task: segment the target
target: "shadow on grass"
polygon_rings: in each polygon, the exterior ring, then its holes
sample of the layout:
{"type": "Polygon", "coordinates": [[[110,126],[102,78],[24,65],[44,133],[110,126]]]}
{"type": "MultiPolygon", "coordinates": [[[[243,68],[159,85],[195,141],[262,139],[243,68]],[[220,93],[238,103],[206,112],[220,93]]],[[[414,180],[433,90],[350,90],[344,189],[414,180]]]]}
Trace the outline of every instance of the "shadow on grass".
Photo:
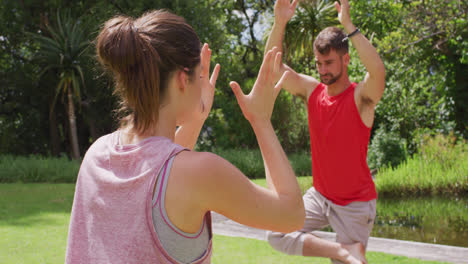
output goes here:
{"type": "Polygon", "coordinates": [[[50,213],[62,213],[65,215],[70,215],[74,194],[75,184],[31,184],[16,183],[12,184],[0,184],[0,225],[32,226],[37,225],[53,225],[59,223],[49,216],[50,213]]]}

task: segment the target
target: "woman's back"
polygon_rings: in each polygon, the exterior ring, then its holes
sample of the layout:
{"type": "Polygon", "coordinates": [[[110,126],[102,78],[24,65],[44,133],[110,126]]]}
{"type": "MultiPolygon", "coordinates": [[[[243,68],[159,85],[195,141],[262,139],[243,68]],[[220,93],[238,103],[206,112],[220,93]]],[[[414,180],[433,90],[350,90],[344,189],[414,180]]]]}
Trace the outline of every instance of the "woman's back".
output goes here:
{"type": "MultiPolygon", "coordinates": [[[[124,145],[119,143],[120,130],[97,140],[88,151],[81,166],[77,182],[71,219],[67,249],[66,263],[154,263],[157,259],[159,263],[174,263],[164,250],[158,239],[153,227],[151,198],[158,173],[168,159],[185,149],[164,137],[153,137],[147,138],[136,144],[124,145]]],[[[209,249],[199,261],[208,260],[211,253],[211,242],[209,249]]]]}
{"type": "MultiPolygon", "coordinates": [[[[72,214],[67,251],[67,263],[179,263],[164,250],[158,238],[164,243],[172,239],[156,233],[152,225],[151,198],[154,192],[156,176],[167,159],[178,153],[168,174],[164,205],[167,218],[174,226],[173,230],[196,235],[201,226],[211,227],[208,216],[210,211],[216,211],[240,223],[255,227],[284,232],[300,229],[304,222],[304,209],[300,189],[292,169],[271,125],[271,116],[275,100],[279,92],[284,75],[275,87],[274,83],[282,59],[276,48],[266,53],[256,82],[249,95],[244,95],[237,83],[232,82],[231,86],[243,113],[255,132],[264,161],[269,189],[255,185],[233,165],[215,154],[180,150],[193,148],[212,107],[216,81],[221,66],[216,65],[210,78],[210,65],[211,51],[206,43],[200,47],[200,40],[192,28],[183,18],[165,11],[160,10],[147,13],[137,19],[121,16],[106,21],[97,39],[96,48],[99,60],[104,67],[112,73],[116,83],[115,93],[120,97],[121,114],[128,115],[121,120],[120,131],[99,139],[88,151],[79,174],[72,214]]],[[[205,241],[206,251],[200,250],[196,252],[204,255],[192,263],[210,263],[211,239],[207,246],[205,241]]],[[[176,244],[181,247],[190,247],[182,243],[176,244]]]]}

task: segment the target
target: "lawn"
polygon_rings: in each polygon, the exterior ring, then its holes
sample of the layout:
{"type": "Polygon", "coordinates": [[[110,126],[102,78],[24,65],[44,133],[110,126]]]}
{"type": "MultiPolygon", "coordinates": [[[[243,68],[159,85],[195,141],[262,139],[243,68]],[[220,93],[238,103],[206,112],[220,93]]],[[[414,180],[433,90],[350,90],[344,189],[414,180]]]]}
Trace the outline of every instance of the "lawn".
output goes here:
{"type": "MultiPolygon", "coordinates": [[[[37,263],[63,263],[64,259],[70,211],[73,198],[74,184],[0,184],[0,238],[0,263],[30,264],[37,263]]],[[[266,242],[252,239],[237,238],[215,235],[214,242],[213,263],[311,263],[310,258],[288,256],[274,251],[266,242]]],[[[368,257],[369,263],[441,263],[439,262],[431,262],[379,253],[369,252],[368,257]]],[[[326,259],[314,258],[313,263],[331,263],[326,259]]]]}

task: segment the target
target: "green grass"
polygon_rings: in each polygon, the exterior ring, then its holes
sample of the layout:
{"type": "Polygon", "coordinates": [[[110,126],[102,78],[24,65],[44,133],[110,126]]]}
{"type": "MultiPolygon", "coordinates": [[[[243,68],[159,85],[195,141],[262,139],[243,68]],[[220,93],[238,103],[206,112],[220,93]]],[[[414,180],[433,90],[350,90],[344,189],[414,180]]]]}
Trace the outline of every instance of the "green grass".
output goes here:
{"type": "MultiPolygon", "coordinates": [[[[298,256],[290,256],[279,252],[272,249],[266,241],[261,241],[252,239],[215,235],[213,242],[213,252],[212,263],[233,264],[267,264],[271,263],[278,264],[288,264],[292,263],[299,264],[305,263],[326,264],[330,264],[330,260],[323,258],[314,258],[298,256]]],[[[368,252],[366,256],[369,263],[378,264],[413,264],[446,263],[448,262],[425,261],[416,259],[376,252],[368,252]]]]}
{"type": "MultiPolygon", "coordinates": [[[[69,220],[75,184],[0,184],[0,263],[30,264],[37,263],[63,263],[65,254],[69,220]]],[[[330,263],[327,259],[314,258],[312,259],[294,256],[287,256],[272,249],[267,242],[252,239],[236,238],[215,235],[214,242],[213,263],[311,263],[311,259],[316,263],[330,263]]],[[[441,262],[429,262],[386,254],[370,252],[367,256],[371,263],[437,263],[441,262]]]]}
{"type": "MultiPolygon", "coordinates": [[[[297,177],[298,182],[303,195],[312,185],[313,181],[312,176],[300,176],[302,177],[297,177]]],[[[258,185],[267,188],[267,182],[265,178],[261,178],[263,179],[253,179],[252,181],[258,185]]]]}
{"type": "Polygon", "coordinates": [[[0,184],[0,263],[13,263],[17,264],[42,263],[63,263],[65,254],[68,227],[74,190],[74,184],[0,184]]]}

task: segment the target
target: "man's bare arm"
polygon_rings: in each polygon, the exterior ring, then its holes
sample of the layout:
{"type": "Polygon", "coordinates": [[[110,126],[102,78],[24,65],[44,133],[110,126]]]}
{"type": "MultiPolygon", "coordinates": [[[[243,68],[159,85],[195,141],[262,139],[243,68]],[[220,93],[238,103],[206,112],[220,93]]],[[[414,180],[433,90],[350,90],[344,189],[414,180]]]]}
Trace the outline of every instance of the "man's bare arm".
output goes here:
{"type": "MultiPolygon", "coordinates": [[[[370,42],[363,34],[359,33],[349,38],[357,51],[360,59],[368,71],[364,80],[357,88],[358,98],[358,108],[362,108],[364,106],[369,106],[373,108],[380,100],[383,95],[385,84],[385,69],[382,61],[374,46],[370,42]]],[[[355,31],[356,29],[350,18],[349,8],[349,4],[348,0],[341,0],[341,5],[336,2],[335,5],[338,12],[339,19],[345,30],[349,34],[355,31]]]]}
{"type": "MultiPolygon", "coordinates": [[[[265,51],[272,49],[273,47],[277,47],[282,53],[283,49],[283,41],[285,29],[288,22],[294,14],[295,10],[299,0],[293,0],[293,3],[289,0],[277,0],[274,8],[275,18],[273,26],[267,41],[265,51]]],[[[285,77],[283,84],[283,88],[294,95],[300,97],[305,101],[314,89],[319,83],[315,78],[305,75],[297,73],[283,62],[280,67],[280,70],[275,81],[278,81],[279,77],[282,76],[285,71],[289,71],[285,77]]]]}

